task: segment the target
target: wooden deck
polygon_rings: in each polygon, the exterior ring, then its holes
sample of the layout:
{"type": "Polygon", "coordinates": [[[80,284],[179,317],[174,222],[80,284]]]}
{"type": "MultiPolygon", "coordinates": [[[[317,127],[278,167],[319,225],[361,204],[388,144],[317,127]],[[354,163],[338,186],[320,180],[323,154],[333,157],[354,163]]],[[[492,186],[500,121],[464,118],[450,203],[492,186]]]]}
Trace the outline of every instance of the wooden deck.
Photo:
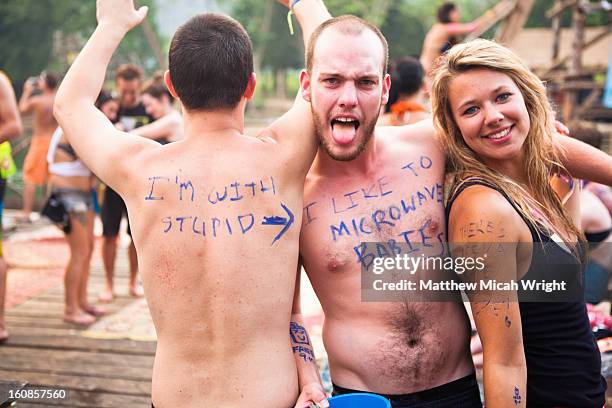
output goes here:
{"type": "MultiPolygon", "coordinates": [[[[83,330],[62,322],[63,302],[63,285],[59,285],[6,311],[6,323],[11,336],[8,342],[0,346],[0,407],[9,406],[8,390],[65,389],[68,397],[62,400],[38,399],[19,399],[15,407],[37,407],[46,406],[114,408],[119,407],[150,407],[151,376],[155,349],[155,341],[114,340],[83,337],[83,330]]],[[[89,291],[92,300],[102,287],[103,277],[98,252],[90,278],[89,291]]],[[[118,258],[116,283],[117,290],[125,292],[127,285],[127,261],[118,258]]],[[[136,302],[132,297],[119,296],[108,308],[111,314],[136,302]]],[[[125,252],[121,247],[117,257],[125,252]]]]}

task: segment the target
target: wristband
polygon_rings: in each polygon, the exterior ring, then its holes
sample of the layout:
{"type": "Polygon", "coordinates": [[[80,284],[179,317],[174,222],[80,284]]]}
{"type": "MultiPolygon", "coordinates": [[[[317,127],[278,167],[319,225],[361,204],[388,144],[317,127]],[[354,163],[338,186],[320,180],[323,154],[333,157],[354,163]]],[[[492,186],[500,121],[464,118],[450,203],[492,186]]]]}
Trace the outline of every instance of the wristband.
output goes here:
{"type": "Polygon", "coordinates": [[[292,23],[292,19],[291,17],[294,13],[293,14],[293,9],[295,6],[300,0],[292,0],[292,1],[289,12],[288,11],[287,18],[288,25],[289,27],[290,35],[294,36],[294,32],[292,23]]]}

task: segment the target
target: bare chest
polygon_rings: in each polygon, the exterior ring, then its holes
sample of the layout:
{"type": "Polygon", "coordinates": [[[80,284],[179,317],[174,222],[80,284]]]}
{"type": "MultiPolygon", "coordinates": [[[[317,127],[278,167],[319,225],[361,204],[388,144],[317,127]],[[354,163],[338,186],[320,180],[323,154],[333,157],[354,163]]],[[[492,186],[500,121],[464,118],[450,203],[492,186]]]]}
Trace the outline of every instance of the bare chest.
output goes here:
{"type": "Polygon", "coordinates": [[[350,177],[318,179],[315,185],[307,185],[305,191],[300,248],[304,263],[311,273],[354,271],[370,267],[375,257],[391,256],[407,252],[415,253],[444,241],[443,178],[444,164],[424,155],[416,154],[394,162],[367,178],[350,177]]]}

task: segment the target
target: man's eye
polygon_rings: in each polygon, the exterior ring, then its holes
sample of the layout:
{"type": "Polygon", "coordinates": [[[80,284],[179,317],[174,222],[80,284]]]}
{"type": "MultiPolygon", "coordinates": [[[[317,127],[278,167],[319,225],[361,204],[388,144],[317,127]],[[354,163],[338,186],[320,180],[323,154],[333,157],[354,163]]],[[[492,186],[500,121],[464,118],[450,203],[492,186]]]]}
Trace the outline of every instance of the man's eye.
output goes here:
{"type": "Polygon", "coordinates": [[[376,83],[374,81],[365,79],[360,81],[361,84],[367,86],[372,86],[376,83]]]}
{"type": "Polygon", "coordinates": [[[326,78],[324,81],[325,83],[333,85],[338,83],[340,81],[336,78],[326,78]]]}

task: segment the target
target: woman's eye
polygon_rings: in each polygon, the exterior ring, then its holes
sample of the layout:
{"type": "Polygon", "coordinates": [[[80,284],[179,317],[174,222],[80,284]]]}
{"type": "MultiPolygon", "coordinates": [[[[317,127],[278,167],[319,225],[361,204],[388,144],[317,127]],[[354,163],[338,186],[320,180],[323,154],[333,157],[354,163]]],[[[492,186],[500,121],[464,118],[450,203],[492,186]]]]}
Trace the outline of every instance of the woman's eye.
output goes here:
{"type": "Polygon", "coordinates": [[[499,95],[498,94],[497,100],[501,102],[508,100],[511,95],[511,93],[503,93],[499,95]]]}
{"type": "Polygon", "coordinates": [[[477,111],[477,107],[473,106],[465,110],[463,114],[466,115],[471,115],[476,113],[477,111]]]}

